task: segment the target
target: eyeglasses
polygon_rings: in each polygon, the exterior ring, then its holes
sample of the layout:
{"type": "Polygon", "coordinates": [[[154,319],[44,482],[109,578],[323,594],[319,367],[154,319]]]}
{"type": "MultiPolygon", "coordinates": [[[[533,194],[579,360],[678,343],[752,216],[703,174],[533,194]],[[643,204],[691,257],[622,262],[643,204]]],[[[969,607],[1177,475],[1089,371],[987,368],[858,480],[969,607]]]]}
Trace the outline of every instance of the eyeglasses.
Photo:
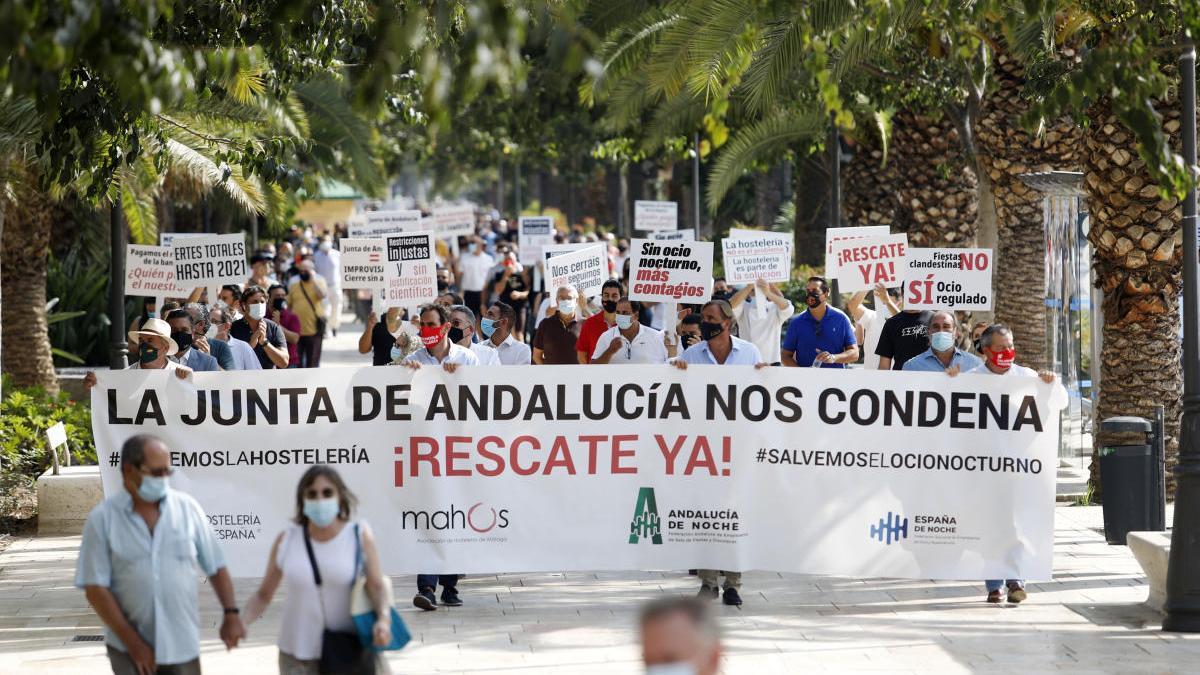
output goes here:
{"type": "Polygon", "coordinates": [[[304,494],[305,498],[309,499],[328,498],[334,497],[336,493],[335,489],[331,487],[327,487],[320,490],[312,489],[307,489],[304,494]]]}
{"type": "Polygon", "coordinates": [[[142,474],[160,478],[171,476],[174,472],[172,468],[169,467],[147,470],[143,467],[139,467],[139,470],[142,474]]]}

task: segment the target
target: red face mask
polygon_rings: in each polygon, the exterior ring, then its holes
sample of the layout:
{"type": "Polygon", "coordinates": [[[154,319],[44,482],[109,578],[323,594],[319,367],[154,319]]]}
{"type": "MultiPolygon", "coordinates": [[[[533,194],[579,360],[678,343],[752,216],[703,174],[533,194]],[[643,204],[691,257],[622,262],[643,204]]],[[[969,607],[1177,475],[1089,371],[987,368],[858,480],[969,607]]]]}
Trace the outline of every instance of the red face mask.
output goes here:
{"type": "Polygon", "coordinates": [[[442,326],[437,326],[433,327],[427,326],[420,326],[420,338],[423,345],[428,348],[434,346],[440,342],[442,335],[442,326]]]}
{"type": "Polygon", "coordinates": [[[1005,350],[990,352],[989,359],[995,367],[1002,369],[1007,369],[1011,367],[1015,360],[1015,349],[1010,348],[1005,350]]]}

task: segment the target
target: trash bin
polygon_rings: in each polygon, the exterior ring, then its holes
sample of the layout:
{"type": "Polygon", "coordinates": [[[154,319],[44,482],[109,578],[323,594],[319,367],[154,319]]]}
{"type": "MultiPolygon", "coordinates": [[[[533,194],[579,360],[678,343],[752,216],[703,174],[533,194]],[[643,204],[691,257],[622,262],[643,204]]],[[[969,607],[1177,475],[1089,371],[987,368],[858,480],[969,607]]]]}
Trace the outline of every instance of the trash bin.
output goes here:
{"type": "Polygon", "coordinates": [[[1101,433],[1143,434],[1145,444],[1109,446],[1102,447],[1099,452],[1100,476],[1103,494],[1103,515],[1105,536],[1108,544],[1125,545],[1128,532],[1157,530],[1157,522],[1160,464],[1155,425],[1143,418],[1126,416],[1106,419],[1099,424],[1101,433]]]}

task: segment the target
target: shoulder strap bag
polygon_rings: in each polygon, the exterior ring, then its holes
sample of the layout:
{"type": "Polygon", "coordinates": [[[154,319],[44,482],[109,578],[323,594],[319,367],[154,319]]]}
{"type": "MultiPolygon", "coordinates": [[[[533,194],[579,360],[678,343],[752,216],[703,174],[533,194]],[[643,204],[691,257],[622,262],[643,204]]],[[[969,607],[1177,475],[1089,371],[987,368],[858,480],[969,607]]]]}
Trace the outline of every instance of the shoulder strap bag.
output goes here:
{"type": "MultiPolygon", "coordinates": [[[[305,546],[312,569],[322,612],[322,637],[321,654],[318,668],[320,675],[373,675],[376,671],[376,657],[374,652],[363,647],[358,632],[330,631],[327,627],[322,589],[322,580],[312,547],[307,525],[302,526],[305,546]]],[[[359,556],[358,547],[358,528],[355,524],[356,554],[356,570],[359,556]]]]}

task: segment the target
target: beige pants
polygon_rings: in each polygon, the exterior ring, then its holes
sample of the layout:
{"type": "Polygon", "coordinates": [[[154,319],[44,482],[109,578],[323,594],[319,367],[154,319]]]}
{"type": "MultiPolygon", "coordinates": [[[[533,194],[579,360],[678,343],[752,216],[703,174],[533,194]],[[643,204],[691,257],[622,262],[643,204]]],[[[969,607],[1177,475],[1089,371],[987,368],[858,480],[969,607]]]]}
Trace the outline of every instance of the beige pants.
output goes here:
{"type": "MultiPolygon", "coordinates": [[[[697,573],[703,585],[712,588],[718,588],[718,576],[720,572],[717,570],[703,569],[699,569],[697,573]]],[[[724,571],[725,582],[723,588],[729,588],[740,589],[742,573],[738,572],[732,572],[724,571]]]]}

